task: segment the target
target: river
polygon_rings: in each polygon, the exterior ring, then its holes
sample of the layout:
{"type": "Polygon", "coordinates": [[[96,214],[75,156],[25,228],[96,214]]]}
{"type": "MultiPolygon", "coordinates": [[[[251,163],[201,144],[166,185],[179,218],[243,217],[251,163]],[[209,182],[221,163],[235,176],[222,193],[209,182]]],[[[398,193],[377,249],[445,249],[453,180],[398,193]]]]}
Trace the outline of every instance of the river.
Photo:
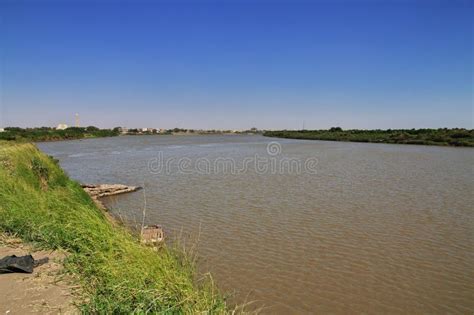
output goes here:
{"type": "Polygon", "coordinates": [[[85,183],[117,183],[143,186],[145,190],[105,200],[112,212],[132,225],[140,224],[146,199],[145,223],[162,225],[170,238],[179,237],[190,249],[197,243],[200,269],[211,272],[219,287],[231,295],[234,302],[255,301],[255,306],[264,306],[263,313],[299,314],[316,313],[346,314],[351,313],[473,313],[474,307],[474,148],[463,148],[294,140],[238,135],[189,136],[134,136],[42,143],[37,144],[41,150],[59,159],[62,166],[72,178],[85,183]]]}

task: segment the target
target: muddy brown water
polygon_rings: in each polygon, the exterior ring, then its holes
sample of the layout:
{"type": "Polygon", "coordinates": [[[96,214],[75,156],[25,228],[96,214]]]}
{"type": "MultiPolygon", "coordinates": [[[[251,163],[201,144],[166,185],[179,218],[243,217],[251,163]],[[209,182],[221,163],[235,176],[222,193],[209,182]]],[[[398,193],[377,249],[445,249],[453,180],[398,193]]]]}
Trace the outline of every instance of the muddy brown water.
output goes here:
{"type": "MultiPolygon", "coordinates": [[[[264,313],[330,313],[334,314],[357,313],[473,313],[474,307],[474,149],[464,148],[310,141],[268,138],[260,136],[127,136],[121,137],[37,144],[43,151],[58,158],[71,177],[86,183],[117,183],[146,186],[146,223],[163,225],[170,236],[180,234],[185,239],[197,239],[201,270],[210,270],[222,291],[232,292],[236,302],[257,301],[256,305],[265,305],[264,313]]],[[[144,196],[141,191],[107,200],[113,212],[131,222],[141,222],[144,196]]]]}

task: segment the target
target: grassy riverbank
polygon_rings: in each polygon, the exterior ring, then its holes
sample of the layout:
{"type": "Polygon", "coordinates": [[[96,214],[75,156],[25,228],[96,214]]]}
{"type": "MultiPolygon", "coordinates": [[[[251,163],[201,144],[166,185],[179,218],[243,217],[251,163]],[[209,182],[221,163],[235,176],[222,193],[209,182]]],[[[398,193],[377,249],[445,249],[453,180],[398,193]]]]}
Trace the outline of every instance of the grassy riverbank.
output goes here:
{"type": "Polygon", "coordinates": [[[411,129],[389,130],[343,130],[338,127],[327,130],[291,130],[269,131],[265,132],[263,136],[273,137],[299,139],[316,140],[343,141],[356,142],[390,143],[399,144],[441,145],[444,146],[463,146],[474,147],[474,130],[460,129],[411,129]]]}
{"type": "Polygon", "coordinates": [[[49,249],[64,249],[70,253],[65,264],[66,270],[73,275],[82,289],[81,310],[88,313],[144,313],[148,312],[183,313],[209,312],[216,313],[223,313],[227,311],[225,302],[209,278],[205,277],[197,281],[194,266],[188,257],[178,250],[164,247],[157,253],[143,246],[124,228],[110,223],[105,216],[76,182],[69,179],[53,159],[40,152],[34,145],[0,141],[0,231],[16,234],[24,240],[49,249]]]}

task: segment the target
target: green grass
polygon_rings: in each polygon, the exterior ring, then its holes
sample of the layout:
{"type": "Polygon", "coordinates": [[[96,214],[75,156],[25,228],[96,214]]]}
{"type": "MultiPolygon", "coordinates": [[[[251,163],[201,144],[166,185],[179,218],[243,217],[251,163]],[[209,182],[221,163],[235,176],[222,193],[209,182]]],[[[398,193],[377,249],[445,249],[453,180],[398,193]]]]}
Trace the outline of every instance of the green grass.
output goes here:
{"type": "Polygon", "coordinates": [[[436,145],[445,146],[461,146],[474,147],[474,130],[458,128],[450,129],[445,128],[435,129],[414,129],[384,130],[343,130],[339,127],[334,127],[328,130],[293,130],[265,131],[264,136],[284,138],[315,140],[359,142],[385,143],[400,144],[436,145]]]}
{"type": "Polygon", "coordinates": [[[205,276],[197,280],[195,268],[190,259],[179,250],[165,246],[156,252],[142,245],[123,227],[111,223],[76,182],[69,179],[53,159],[42,153],[33,144],[21,144],[13,142],[0,141],[0,231],[12,233],[25,240],[50,249],[64,249],[70,253],[65,263],[66,270],[71,273],[81,286],[83,294],[80,304],[81,311],[88,313],[224,313],[228,312],[225,300],[218,291],[210,278],[205,276]]]}

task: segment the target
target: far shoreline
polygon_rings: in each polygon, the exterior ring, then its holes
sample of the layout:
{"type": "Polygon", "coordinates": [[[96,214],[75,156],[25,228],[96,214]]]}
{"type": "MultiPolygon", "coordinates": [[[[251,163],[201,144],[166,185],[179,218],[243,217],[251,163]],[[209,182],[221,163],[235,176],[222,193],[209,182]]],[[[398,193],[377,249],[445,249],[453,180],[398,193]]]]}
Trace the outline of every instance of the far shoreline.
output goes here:
{"type": "Polygon", "coordinates": [[[474,147],[474,130],[465,128],[411,129],[363,130],[357,129],[344,130],[338,126],[325,130],[259,130],[255,128],[240,131],[234,130],[211,130],[181,129],[177,128],[157,130],[152,128],[134,129],[127,129],[119,127],[112,129],[100,129],[93,126],[88,127],[71,127],[64,129],[57,129],[48,127],[32,128],[26,128],[8,127],[0,133],[0,140],[12,141],[21,143],[26,142],[41,143],[78,140],[131,136],[236,136],[240,135],[244,136],[259,135],[272,138],[303,140],[335,141],[341,142],[399,144],[457,147],[474,147]]]}
{"type": "Polygon", "coordinates": [[[268,137],[285,139],[331,141],[359,143],[392,144],[433,146],[444,147],[474,147],[474,130],[460,129],[413,129],[409,130],[405,129],[395,130],[343,130],[339,127],[335,127],[328,130],[290,130],[268,131],[264,132],[263,136],[268,137]]]}

